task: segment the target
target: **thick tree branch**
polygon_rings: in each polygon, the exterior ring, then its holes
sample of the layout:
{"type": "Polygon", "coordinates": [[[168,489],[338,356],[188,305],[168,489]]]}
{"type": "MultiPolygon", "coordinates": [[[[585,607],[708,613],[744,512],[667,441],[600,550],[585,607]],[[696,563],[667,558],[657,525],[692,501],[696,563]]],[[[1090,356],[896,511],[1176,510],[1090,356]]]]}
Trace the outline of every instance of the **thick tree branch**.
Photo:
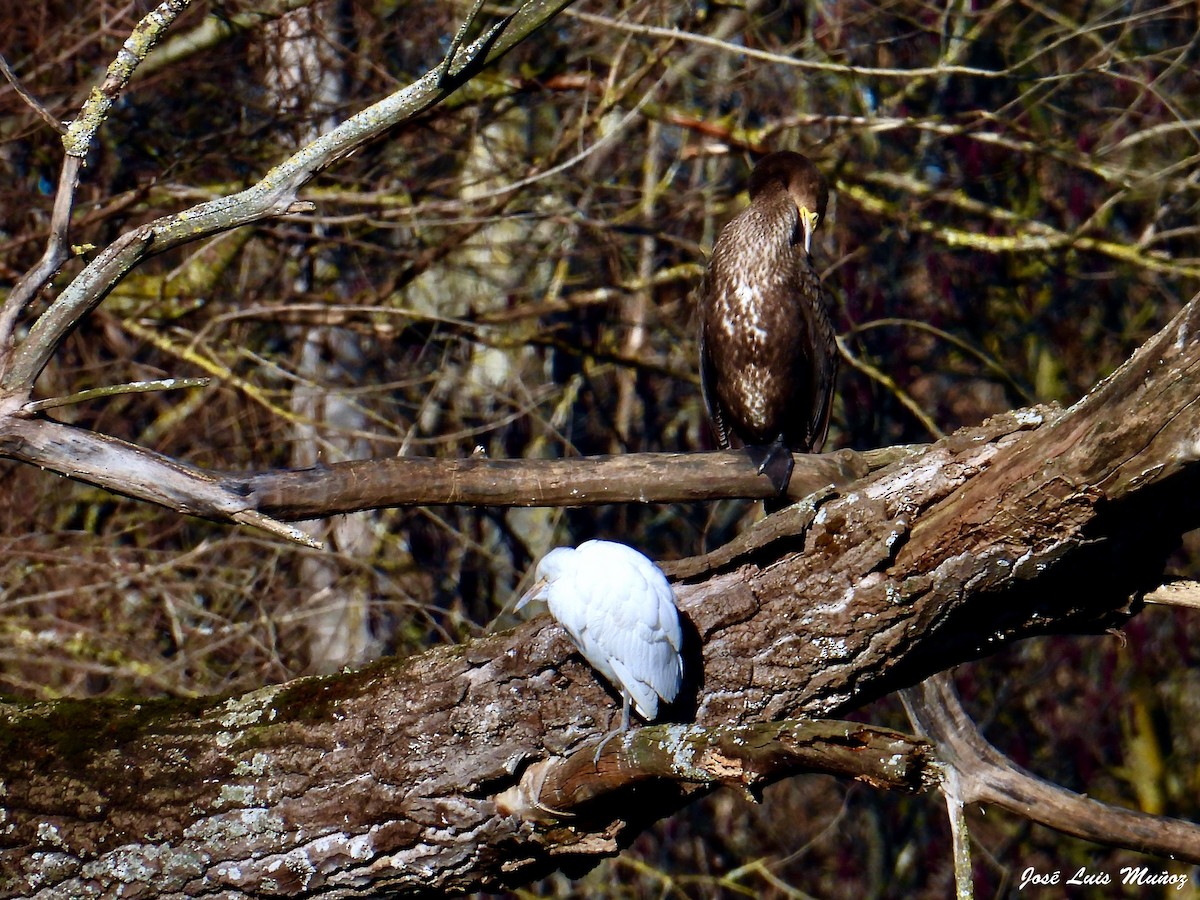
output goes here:
{"type": "MultiPolygon", "coordinates": [[[[341,514],[365,509],[411,505],[578,506],[628,502],[676,502],[737,498],[757,499],[775,496],[770,480],[758,474],[754,462],[742,451],[684,454],[634,454],[612,457],[519,460],[387,458],[246,475],[203,470],[121,440],[40,417],[17,415],[0,419],[0,455],[181,512],[219,520],[244,522],[246,514],[273,520],[296,520],[341,514]]],[[[845,450],[823,455],[798,455],[789,494],[797,499],[824,487],[845,484],[918,451],[899,446],[861,453],[845,450]]]]}
{"type": "MultiPolygon", "coordinates": [[[[761,474],[745,451],[717,451],[702,453],[650,453],[581,458],[509,460],[466,459],[462,460],[396,458],[342,463],[315,469],[267,472],[245,478],[247,493],[258,509],[286,520],[384,506],[452,504],[499,506],[583,506],[610,503],[645,502],[684,502],[718,499],[763,499],[776,496],[770,480],[761,474]]],[[[913,448],[895,447],[859,453],[847,450],[821,455],[795,454],[796,467],[787,494],[797,500],[828,485],[843,485],[916,452],[913,448]]]]}
{"type": "Polygon", "coordinates": [[[802,773],[822,773],[854,778],[880,788],[908,792],[923,792],[941,781],[941,772],[928,744],[893,731],[837,720],[787,720],[739,727],[655,726],[633,730],[621,738],[602,738],[603,748],[597,759],[594,745],[586,745],[565,758],[552,757],[526,768],[519,783],[496,798],[498,811],[543,824],[566,823],[581,809],[601,798],[653,778],[686,787],[728,785],[755,792],[776,780],[802,773]]]}
{"type": "Polygon", "coordinates": [[[315,547],[322,546],[300,529],[288,525],[250,507],[237,486],[189,465],[118,439],[41,418],[14,415],[0,418],[0,454],[57,471],[72,478],[181,512],[252,525],[293,541],[315,547]]]}
{"type": "MultiPolygon", "coordinates": [[[[684,803],[690,786],[656,776],[639,782],[636,804],[595,798],[566,822],[544,822],[545,795],[524,779],[536,764],[572,798],[566,766],[576,765],[619,720],[620,706],[555,623],[543,618],[506,633],[325,679],[309,679],[224,701],[59,703],[6,709],[0,722],[0,782],[4,787],[0,874],[6,895],[115,893],[129,882],[160,896],[367,896],[386,891],[456,890],[524,881],[572,859],[582,864],[614,851],[649,822],[684,803]]],[[[1026,636],[1109,628],[1135,612],[1137,595],[1161,581],[1162,562],[1200,517],[1196,398],[1200,388],[1199,301],[1194,301],[1091,395],[1059,416],[1014,413],[940,440],[914,459],[901,461],[769,519],[732,552],[678,567],[689,574],[676,588],[685,627],[687,683],[669,716],[700,729],[750,727],[803,716],[832,716],[1026,636]]],[[[1091,837],[1123,843],[1116,825],[1091,837]]],[[[638,765],[636,751],[617,766],[638,765]]]]}

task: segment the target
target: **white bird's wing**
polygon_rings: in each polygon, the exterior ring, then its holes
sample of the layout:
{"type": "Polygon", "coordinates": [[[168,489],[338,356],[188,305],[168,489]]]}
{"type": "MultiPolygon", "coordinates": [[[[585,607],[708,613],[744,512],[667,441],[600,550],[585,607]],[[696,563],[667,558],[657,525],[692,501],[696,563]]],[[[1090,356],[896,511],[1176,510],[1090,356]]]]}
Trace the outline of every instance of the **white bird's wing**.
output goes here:
{"type": "Polygon", "coordinates": [[[592,540],[574,549],[560,547],[545,556],[536,573],[546,586],[537,594],[545,599],[552,615],[564,627],[588,663],[627,697],[647,721],[656,718],[660,697],[670,703],[677,695],[682,681],[682,633],[671,589],[660,569],[642,554],[620,543],[592,540]]]}
{"type": "Polygon", "coordinates": [[[669,702],[678,694],[682,675],[682,662],[679,652],[682,642],[682,635],[671,589],[661,571],[643,555],[623,545],[606,542],[588,542],[579,549],[586,551],[587,564],[580,571],[587,570],[588,584],[594,596],[589,604],[590,634],[598,649],[609,660],[621,688],[629,693],[641,715],[649,720],[656,717],[659,697],[669,702]]]}
{"type": "Polygon", "coordinates": [[[612,663],[617,680],[629,695],[638,713],[649,722],[657,716],[658,710],[659,697],[653,687],[637,677],[631,669],[622,663],[620,659],[613,657],[612,663]]]}
{"type": "Polygon", "coordinates": [[[672,588],[659,568],[642,554],[632,551],[630,561],[640,574],[644,582],[645,598],[639,601],[651,617],[649,621],[655,645],[666,644],[661,649],[657,665],[651,667],[652,671],[662,672],[671,667],[667,665],[668,660],[674,661],[675,676],[667,675],[654,684],[655,690],[669,702],[677,694],[682,673],[682,659],[681,654],[683,642],[682,630],[672,588]]]}
{"type": "Polygon", "coordinates": [[[610,662],[610,653],[604,638],[606,628],[603,616],[598,614],[594,585],[584,572],[576,570],[569,576],[563,576],[550,585],[546,597],[548,606],[553,616],[566,630],[587,662],[615,685],[618,679],[610,662]]]}

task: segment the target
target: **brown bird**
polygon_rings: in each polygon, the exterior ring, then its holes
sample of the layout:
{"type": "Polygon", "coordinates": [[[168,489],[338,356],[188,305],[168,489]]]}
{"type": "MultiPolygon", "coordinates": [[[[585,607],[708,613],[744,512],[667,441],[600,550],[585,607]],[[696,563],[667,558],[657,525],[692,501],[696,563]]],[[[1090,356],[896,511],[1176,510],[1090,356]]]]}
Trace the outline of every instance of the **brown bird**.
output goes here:
{"type": "Polygon", "coordinates": [[[838,359],[835,337],[820,279],[810,257],[811,238],[825,212],[828,192],[824,178],[810,160],[794,151],[768,154],[757,165],[749,178],[750,205],[724,227],[715,243],[700,296],[700,360],[702,392],[720,447],[729,448],[734,437],[747,448],[782,494],[792,471],[791,451],[819,453],[827,433],[838,359]]]}

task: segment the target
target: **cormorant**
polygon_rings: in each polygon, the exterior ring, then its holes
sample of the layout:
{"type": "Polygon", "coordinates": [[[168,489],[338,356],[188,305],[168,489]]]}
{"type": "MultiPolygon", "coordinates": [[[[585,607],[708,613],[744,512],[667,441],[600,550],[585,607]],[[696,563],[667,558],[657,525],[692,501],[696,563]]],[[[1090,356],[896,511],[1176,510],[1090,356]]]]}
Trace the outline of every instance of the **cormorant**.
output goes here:
{"type": "Polygon", "coordinates": [[[715,243],[700,296],[700,362],[703,397],[720,447],[729,448],[735,439],[748,448],[782,494],[792,471],[791,452],[819,452],[827,434],[838,360],[835,336],[820,279],[810,257],[811,238],[825,212],[828,192],[824,178],[808,158],[793,151],[767,154],[753,169],[748,186],[751,204],[724,227],[715,243]]]}

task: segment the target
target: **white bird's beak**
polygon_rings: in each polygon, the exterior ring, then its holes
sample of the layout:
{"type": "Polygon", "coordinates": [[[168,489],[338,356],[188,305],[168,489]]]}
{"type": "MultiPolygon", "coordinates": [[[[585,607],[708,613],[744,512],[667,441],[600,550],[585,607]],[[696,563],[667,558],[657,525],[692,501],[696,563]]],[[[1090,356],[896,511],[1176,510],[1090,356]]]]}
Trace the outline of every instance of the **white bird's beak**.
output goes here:
{"type": "Polygon", "coordinates": [[[801,206],[799,210],[800,218],[800,222],[803,232],[803,242],[806,253],[811,253],[811,241],[819,220],[819,214],[809,210],[806,206],[801,206]]]}
{"type": "Polygon", "coordinates": [[[535,582],[533,586],[522,596],[514,608],[514,612],[520,611],[524,607],[530,602],[542,599],[540,595],[542,591],[547,585],[547,581],[544,577],[535,582]]]}

